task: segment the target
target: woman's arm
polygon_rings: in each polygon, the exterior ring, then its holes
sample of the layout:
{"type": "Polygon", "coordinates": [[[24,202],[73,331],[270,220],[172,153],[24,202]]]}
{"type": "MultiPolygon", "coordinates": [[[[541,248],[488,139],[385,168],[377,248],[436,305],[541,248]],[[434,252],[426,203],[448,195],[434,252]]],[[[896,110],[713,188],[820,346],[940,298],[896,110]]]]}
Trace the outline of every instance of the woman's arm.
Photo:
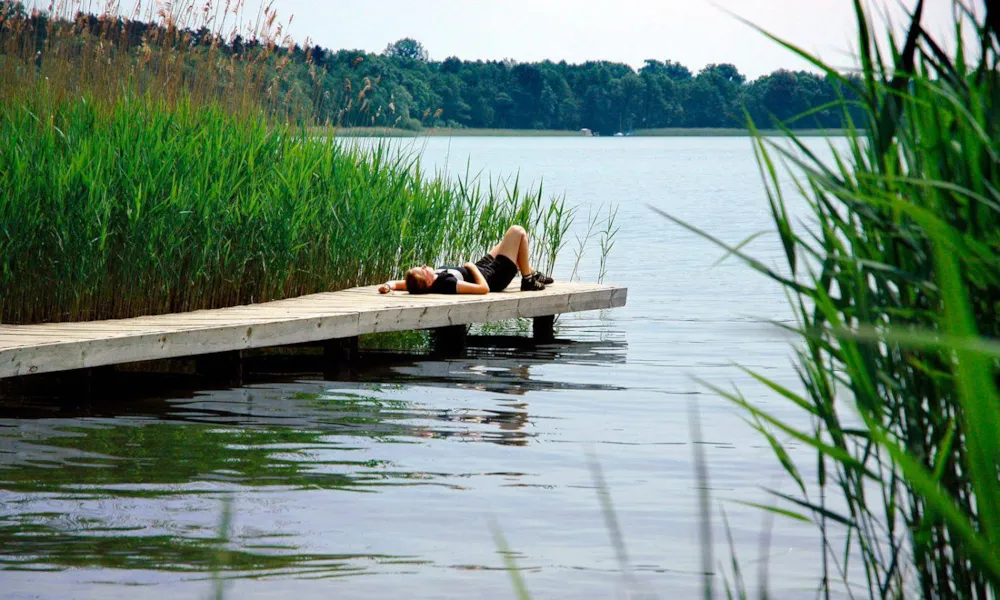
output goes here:
{"type": "Polygon", "coordinates": [[[460,281],[456,283],[456,293],[461,294],[476,294],[481,295],[489,293],[489,287],[484,277],[475,264],[468,262],[464,266],[473,276],[475,283],[460,281]]]}
{"type": "Polygon", "coordinates": [[[381,294],[386,294],[392,291],[406,291],[406,284],[405,280],[396,280],[387,282],[379,286],[378,291],[381,294]]]}

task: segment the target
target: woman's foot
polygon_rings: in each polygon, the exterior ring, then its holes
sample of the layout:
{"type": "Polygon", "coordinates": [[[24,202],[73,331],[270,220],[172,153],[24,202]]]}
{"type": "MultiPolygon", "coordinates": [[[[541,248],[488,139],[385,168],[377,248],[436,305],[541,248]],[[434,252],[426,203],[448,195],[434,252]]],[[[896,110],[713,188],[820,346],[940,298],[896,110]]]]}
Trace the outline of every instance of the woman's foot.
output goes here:
{"type": "Polygon", "coordinates": [[[532,272],[529,276],[535,278],[543,284],[548,285],[554,283],[554,279],[547,275],[541,273],[536,270],[532,272]]]}
{"type": "Polygon", "coordinates": [[[540,291],[544,290],[546,286],[540,278],[538,273],[536,272],[522,277],[521,282],[521,291],[540,291]]]}
{"type": "Polygon", "coordinates": [[[547,285],[553,284],[554,280],[552,277],[536,271],[539,280],[543,283],[547,285]]]}

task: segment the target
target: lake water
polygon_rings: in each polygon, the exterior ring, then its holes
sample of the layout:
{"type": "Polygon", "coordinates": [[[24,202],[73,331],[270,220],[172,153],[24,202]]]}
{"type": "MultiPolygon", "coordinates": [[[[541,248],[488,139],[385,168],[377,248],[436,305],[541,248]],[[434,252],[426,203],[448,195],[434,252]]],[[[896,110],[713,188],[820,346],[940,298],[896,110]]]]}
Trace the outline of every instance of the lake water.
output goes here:
{"type": "MultiPolygon", "coordinates": [[[[628,305],[622,309],[562,316],[557,323],[558,343],[534,349],[473,349],[463,358],[444,360],[425,354],[369,353],[357,368],[329,381],[310,374],[261,376],[239,389],[164,391],[128,401],[26,398],[0,404],[0,595],[6,598],[135,597],[208,597],[213,589],[212,568],[227,564],[226,597],[249,598],[294,594],[296,598],[515,597],[494,532],[501,532],[534,597],[603,598],[635,594],[669,598],[695,595],[701,587],[698,492],[689,415],[698,407],[715,519],[716,561],[729,564],[730,553],[718,509],[724,507],[736,552],[750,581],[765,562],[775,598],[810,596],[819,578],[818,544],[812,526],[775,521],[765,556],[759,550],[768,526],[760,511],[737,502],[769,502],[764,486],[792,490],[766,443],[743,421],[741,412],[702,387],[695,377],[723,386],[738,385],[750,399],[785,417],[797,415],[774,395],[752,384],[735,362],[795,387],[790,341],[761,320],[790,318],[781,289],[733,260],[716,265],[723,252],[652,212],[659,207],[734,244],[771,224],[750,140],[741,138],[433,138],[416,142],[426,165],[493,176],[518,172],[522,182],[544,180],[544,188],[578,207],[577,224],[555,270],[557,278],[569,277],[588,213],[616,205],[619,230],[607,266],[607,282],[629,287],[628,305]],[[596,461],[603,471],[627,554],[629,575],[622,574],[590,466],[596,461]],[[230,499],[229,542],[215,543],[230,499]]],[[[784,260],[774,235],[750,243],[749,252],[771,265],[784,260]]],[[[594,237],[580,261],[580,277],[597,279],[600,255],[594,237]]],[[[527,337],[522,324],[508,324],[499,332],[527,337]]]]}

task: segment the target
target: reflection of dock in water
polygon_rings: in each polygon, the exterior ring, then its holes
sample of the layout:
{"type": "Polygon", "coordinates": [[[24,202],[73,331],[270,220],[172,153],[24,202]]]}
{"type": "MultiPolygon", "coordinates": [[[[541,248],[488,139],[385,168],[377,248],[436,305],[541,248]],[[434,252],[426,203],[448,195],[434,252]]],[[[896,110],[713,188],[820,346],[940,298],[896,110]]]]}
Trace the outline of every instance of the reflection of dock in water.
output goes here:
{"type": "Polygon", "coordinates": [[[302,349],[298,354],[263,355],[246,359],[245,386],[235,388],[207,389],[197,374],[178,372],[154,373],[120,372],[106,390],[88,397],[77,396],[53,375],[51,385],[45,384],[44,378],[20,380],[0,402],[0,425],[5,419],[90,418],[146,418],[254,428],[285,428],[349,435],[400,437],[445,437],[470,435],[469,425],[474,426],[478,441],[519,445],[531,436],[522,431],[530,416],[524,399],[530,392],[619,390],[616,385],[577,383],[532,377],[533,367],[556,364],[592,365],[625,363],[627,344],[622,341],[557,341],[543,345],[521,336],[470,336],[467,349],[459,356],[443,359],[431,355],[377,350],[364,352],[361,358],[331,377],[322,355],[302,349]],[[475,405],[457,408],[434,389],[453,390],[472,399],[475,405]]]}
{"type": "Polygon", "coordinates": [[[352,380],[369,382],[391,380],[396,382],[447,387],[464,387],[503,394],[522,395],[529,391],[552,390],[619,390],[620,386],[574,383],[531,378],[531,367],[564,363],[595,365],[626,363],[627,343],[617,341],[581,342],[563,340],[550,344],[534,344],[530,339],[517,336],[474,336],[469,338],[469,347],[463,355],[439,360],[405,360],[405,356],[391,353],[371,353],[372,363],[368,367],[353,374],[352,380]]]}
{"type": "Polygon", "coordinates": [[[379,349],[363,351],[352,360],[331,368],[329,360],[318,347],[288,347],[242,357],[240,381],[202,376],[192,358],[134,364],[131,369],[123,369],[98,377],[81,377],[82,372],[44,374],[26,378],[0,379],[0,416],[11,407],[23,406],[27,398],[72,399],[73,406],[51,406],[56,411],[86,405],[95,410],[116,414],[122,402],[189,397],[210,389],[226,389],[236,385],[261,385],[307,380],[354,382],[386,382],[444,386],[461,385],[498,393],[518,395],[531,390],[561,389],[572,390],[614,390],[620,387],[539,380],[530,378],[530,367],[565,363],[589,365],[626,363],[627,342],[618,340],[578,341],[557,339],[542,344],[529,337],[514,335],[469,336],[462,352],[445,354],[379,349]]]}

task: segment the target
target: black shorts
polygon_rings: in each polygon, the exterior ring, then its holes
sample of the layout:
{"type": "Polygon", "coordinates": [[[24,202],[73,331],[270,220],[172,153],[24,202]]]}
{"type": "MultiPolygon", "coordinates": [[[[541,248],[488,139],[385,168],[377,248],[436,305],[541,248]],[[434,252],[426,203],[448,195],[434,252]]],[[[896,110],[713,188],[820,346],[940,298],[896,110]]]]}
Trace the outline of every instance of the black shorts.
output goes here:
{"type": "Polygon", "coordinates": [[[507,288],[518,272],[516,264],[503,254],[495,258],[488,254],[475,263],[487,282],[491,292],[495,292],[502,291],[507,288]]]}

